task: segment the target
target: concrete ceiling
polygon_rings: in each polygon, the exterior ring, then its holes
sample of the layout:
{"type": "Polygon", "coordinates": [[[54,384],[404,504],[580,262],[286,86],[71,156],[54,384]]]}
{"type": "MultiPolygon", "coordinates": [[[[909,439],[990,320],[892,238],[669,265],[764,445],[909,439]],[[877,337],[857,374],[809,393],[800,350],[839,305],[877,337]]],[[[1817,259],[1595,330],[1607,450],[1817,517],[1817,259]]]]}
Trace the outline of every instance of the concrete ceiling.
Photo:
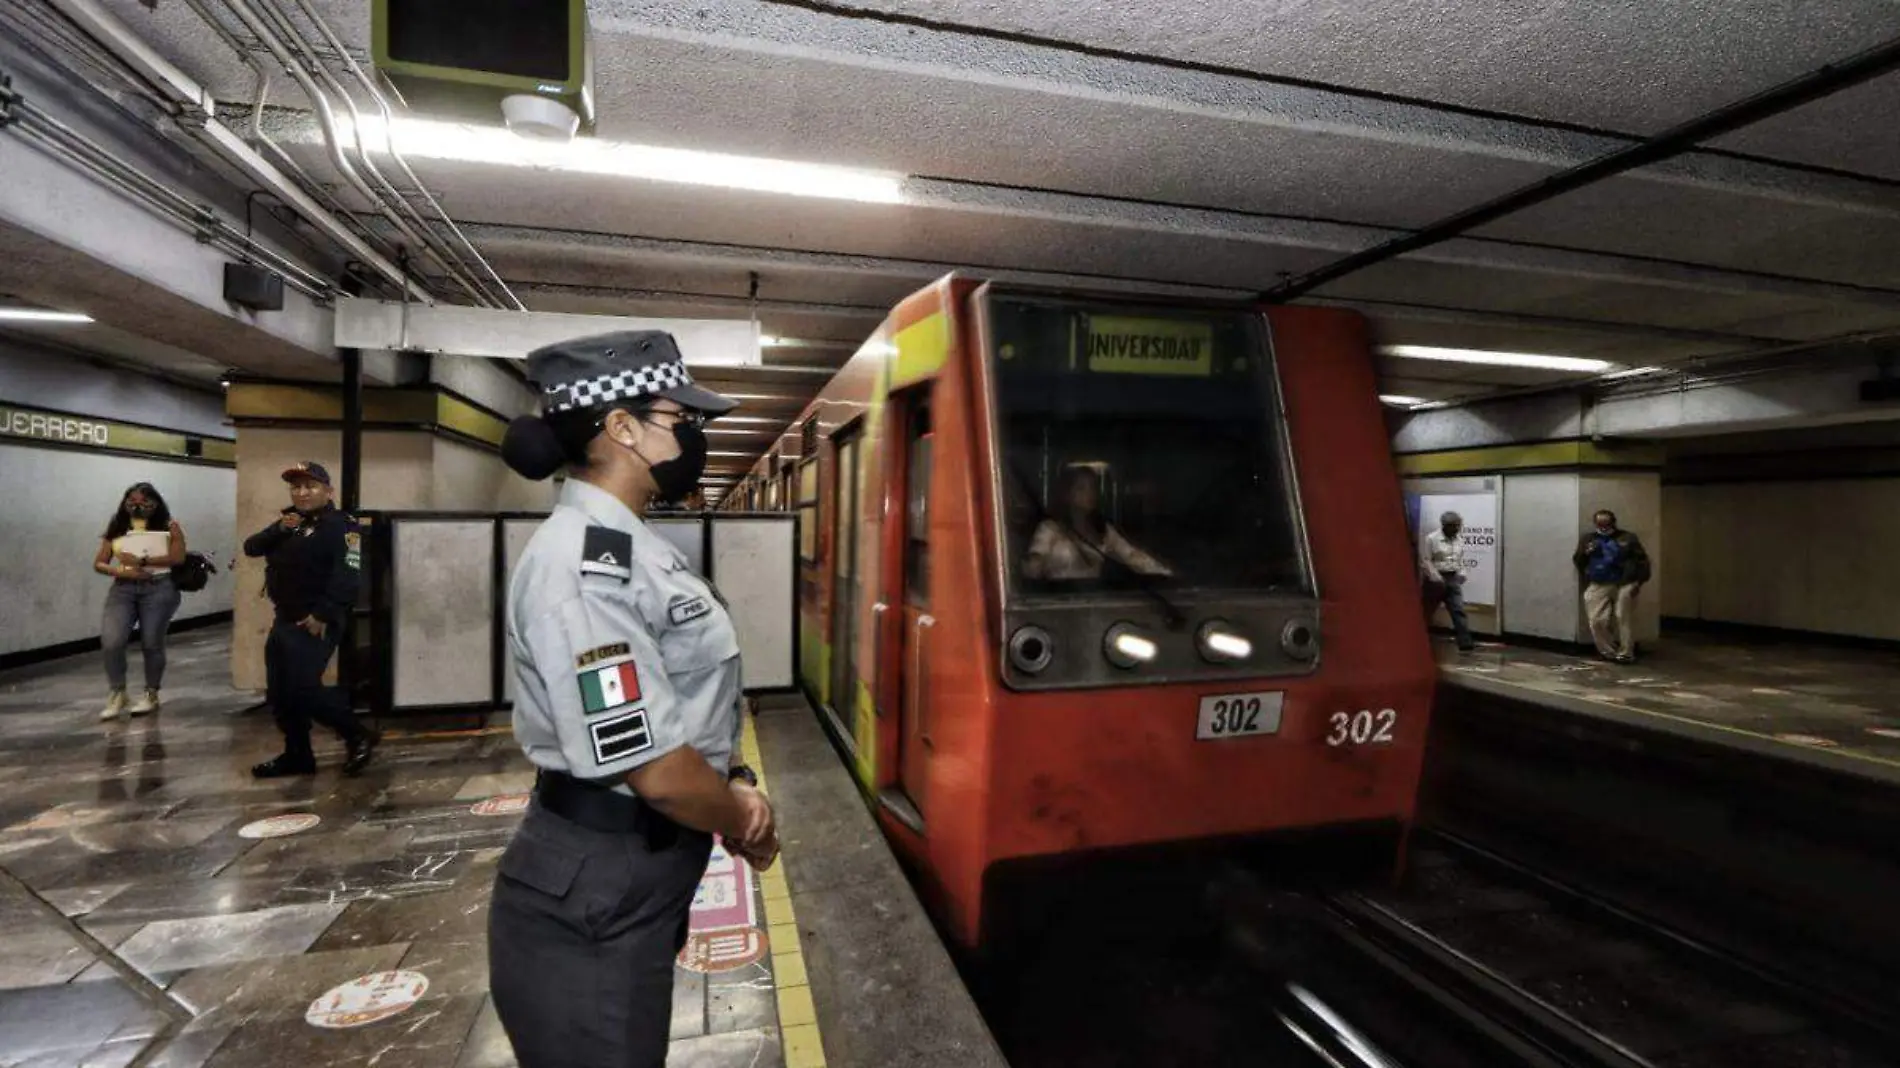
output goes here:
{"type": "MultiPolygon", "coordinates": [[[[899,298],[952,267],[1059,286],[1233,298],[1252,294],[1899,37],[1900,2],[1869,0],[1181,0],[1165,5],[1061,0],[590,0],[601,139],[889,170],[906,176],[900,204],[866,204],[413,158],[414,169],[531,308],[628,314],[759,317],[765,333],[800,342],[768,353],[772,365],[835,366],[899,298]]],[[[1303,298],[1365,310],[1381,341],[1588,356],[1641,367],[1900,328],[1900,76],[1887,75],[1731,134],[1702,149],[1590,185],[1456,238],[1342,277],[1303,298]]],[[[249,104],[253,71],[181,0],[104,0],[133,30],[229,104],[249,104]]],[[[1560,380],[1548,373],[1387,358],[1387,390],[1436,400],[1560,380]]],[[[267,129],[319,180],[338,184],[304,97],[279,77],[267,129]]],[[[789,415],[823,378],[789,371],[728,375],[730,389],[777,399],[749,407],[789,415]]],[[[312,0],[349,48],[367,56],[366,0],[312,0]]]]}

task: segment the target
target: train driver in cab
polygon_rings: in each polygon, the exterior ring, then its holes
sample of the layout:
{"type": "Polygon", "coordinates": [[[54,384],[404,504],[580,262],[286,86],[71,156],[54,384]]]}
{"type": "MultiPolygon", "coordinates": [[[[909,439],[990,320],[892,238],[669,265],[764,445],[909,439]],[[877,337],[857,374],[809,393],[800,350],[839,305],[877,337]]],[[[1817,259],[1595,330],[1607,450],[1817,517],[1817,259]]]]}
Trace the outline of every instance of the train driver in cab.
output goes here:
{"type": "Polygon", "coordinates": [[[1059,482],[1055,515],[1045,517],[1037,527],[1021,564],[1024,577],[1036,580],[1075,581],[1100,579],[1106,558],[1111,558],[1139,575],[1168,576],[1173,572],[1163,563],[1130,542],[1103,516],[1101,476],[1094,467],[1078,464],[1065,467],[1059,482]]]}

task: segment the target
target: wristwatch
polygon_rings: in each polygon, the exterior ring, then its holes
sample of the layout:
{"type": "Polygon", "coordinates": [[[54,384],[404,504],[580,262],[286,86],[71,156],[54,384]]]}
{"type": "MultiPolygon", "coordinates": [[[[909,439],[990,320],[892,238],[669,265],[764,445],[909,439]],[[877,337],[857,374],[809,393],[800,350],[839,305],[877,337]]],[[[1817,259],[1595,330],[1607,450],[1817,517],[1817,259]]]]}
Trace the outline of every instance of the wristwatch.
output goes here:
{"type": "Polygon", "coordinates": [[[756,787],[758,783],[758,778],[755,772],[743,763],[731,767],[728,774],[729,782],[737,780],[744,781],[748,786],[756,787]]]}

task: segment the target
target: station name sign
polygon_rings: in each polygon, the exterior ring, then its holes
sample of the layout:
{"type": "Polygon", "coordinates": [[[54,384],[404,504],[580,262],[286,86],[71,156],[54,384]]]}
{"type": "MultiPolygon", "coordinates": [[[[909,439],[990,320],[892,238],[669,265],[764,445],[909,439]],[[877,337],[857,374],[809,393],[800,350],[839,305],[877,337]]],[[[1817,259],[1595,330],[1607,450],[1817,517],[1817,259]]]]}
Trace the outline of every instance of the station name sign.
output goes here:
{"type": "Polygon", "coordinates": [[[111,443],[111,427],[107,423],[72,417],[0,406],[0,435],[64,443],[108,447],[111,443]]]}
{"type": "Polygon", "coordinates": [[[204,437],[173,431],[61,412],[43,410],[0,402],[0,445],[24,445],[30,443],[104,450],[227,465],[235,463],[235,442],[229,439],[204,437]]]}

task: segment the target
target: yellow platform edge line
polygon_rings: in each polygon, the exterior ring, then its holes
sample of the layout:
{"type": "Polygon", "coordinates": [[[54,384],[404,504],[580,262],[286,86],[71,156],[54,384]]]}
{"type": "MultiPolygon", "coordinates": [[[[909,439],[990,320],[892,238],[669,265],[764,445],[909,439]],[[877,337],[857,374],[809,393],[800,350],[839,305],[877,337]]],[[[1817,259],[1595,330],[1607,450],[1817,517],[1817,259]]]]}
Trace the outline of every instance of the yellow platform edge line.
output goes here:
{"type": "MultiPolygon", "coordinates": [[[[770,870],[759,874],[774,976],[773,982],[785,1068],[825,1068],[822,1038],[809,984],[782,859],[770,870]]],[[[759,748],[753,715],[748,711],[742,713],[741,758],[758,775],[761,788],[767,787],[767,775],[759,748]]]]}

